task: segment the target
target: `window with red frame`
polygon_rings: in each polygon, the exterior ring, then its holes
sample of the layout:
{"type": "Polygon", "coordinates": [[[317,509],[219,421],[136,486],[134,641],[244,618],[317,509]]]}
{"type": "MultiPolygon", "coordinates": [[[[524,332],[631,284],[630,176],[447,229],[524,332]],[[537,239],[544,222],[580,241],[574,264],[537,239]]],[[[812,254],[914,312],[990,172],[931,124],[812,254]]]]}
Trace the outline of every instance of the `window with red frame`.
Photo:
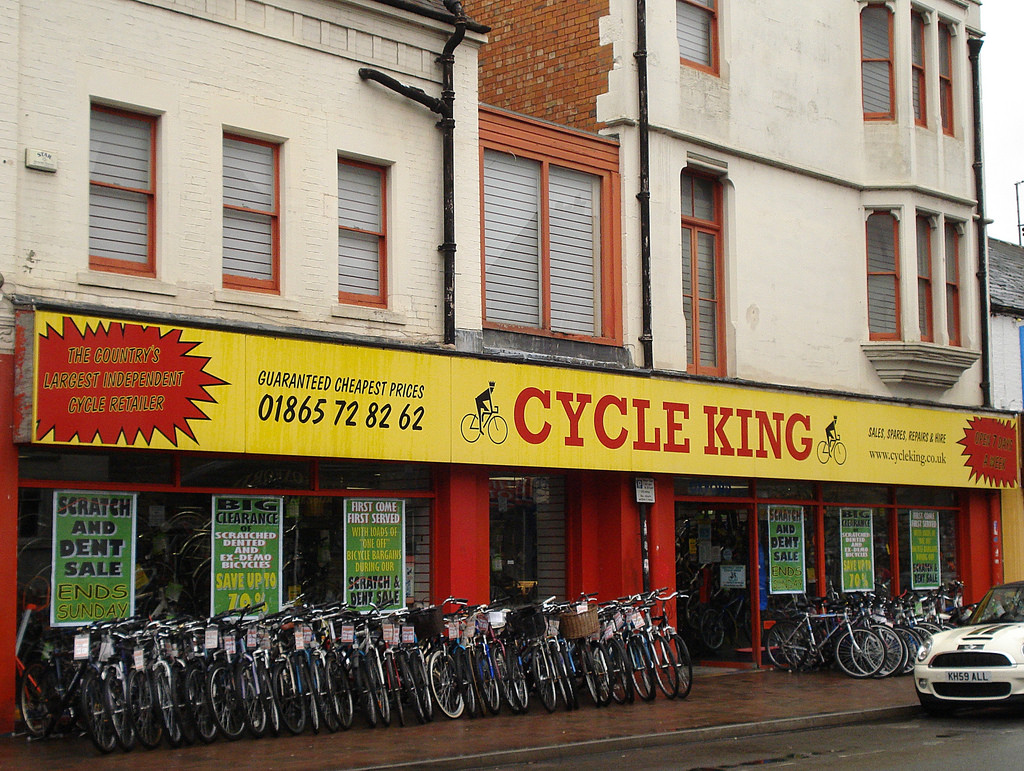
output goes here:
{"type": "Polygon", "coordinates": [[[279,167],[279,146],[274,143],[226,134],[223,141],[223,283],[226,288],[271,292],[279,291],[279,260],[280,240],[278,171],[279,167]]]}
{"type": "Polygon", "coordinates": [[[723,261],[721,249],[722,216],[721,185],[717,180],[684,171],[681,176],[681,204],[682,224],[681,241],[683,310],[688,334],[687,370],[696,374],[725,375],[724,343],[723,261]]]}
{"type": "Polygon", "coordinates": [[[338,185],[338,291],[340,301],[381,306],[386,305],[386,171],[381,167],[344,160],[339,162],[338,185]]]}
{"type": "Polygon", "coordinates": [[[893,66],[892,37],[893,15],[885,5],[866,5],[861,12],[862,97],[864,118],[870,120],[885,120],[894,118],[893,66]]]}
{"type": "Polygon", "coordinates": [[[925,37],[925,21],[922,13],[914,11],[911,16],[912,38],[912,93],[915,124],[922,126],[927,126],[927,111],[926,88],[927,77],[926,68],[925,37]]]}
{"type": "Polygon", "coordinates": [[[155,217],[156,195],[155,179],[156,137],[156,117],[93,105],[90,119],[90,137],[89,254],[91,269],[155,277],[155,217]]]}
{"type": "Polygon", "coordinates": [[[927,342],[934,341],[932,286],[932,229],[930,217],[926,215],[918,215],[916,219],[916,238],[917,242],[919,329],[921,340],[927,342]]]}
{"type": "Polygon", "coordinates": [[[869,335],[874,340],[899,340],[900,326],[898,220],[891,212],[872,212],[868,217],[866,224],[869,335]]]}
{"type": "Polygon", "coordinates": [[[681,61],[713,73],[718,73],[718,25],[717,0],[677,0],[676,6],[677,14],[676,23],[677,39],[681,61]]]}
{"type": "Polygon", "coordinates": [[[940,22],[938,26],[939,52],[939,97],[942,129],[945,134],[953,135],[954,131],[953,70],[952,62],[953,40],[952,29],[948,23],[940,22]]]}
{"type": "Polygon", "coordinates": [[[944,229],[944,253],[947,331],[949,345],[962,346],[961,335],[960,292],[960,224],[947,222],[944,229]]]}

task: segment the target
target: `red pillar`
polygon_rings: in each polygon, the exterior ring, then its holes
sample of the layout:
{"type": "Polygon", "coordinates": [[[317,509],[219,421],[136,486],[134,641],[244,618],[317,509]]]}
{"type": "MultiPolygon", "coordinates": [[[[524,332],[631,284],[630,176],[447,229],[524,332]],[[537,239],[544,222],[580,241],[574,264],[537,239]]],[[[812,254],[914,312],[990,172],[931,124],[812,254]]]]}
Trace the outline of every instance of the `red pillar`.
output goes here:
{"type": "Polygon", "coordinates": [[[490,554],[489,531],[489,496],[487,472],[485,468],[453,465],[438,472],[438,488],[432,524],[432,601],[439,602],[450,596],[462,597],[473,603],[489,602],[489,558],[490,554]]]}
{"type": "Polygon", "coordinates": [[[960,575],[965,584],[965,603],[977,602],[990,586],[1002,581],[1000,507],[997,492],[985,490],[971,490],[966,493],[967,501],[961,521],[960,575]]]}
{"type": "Polygon", "coordinates": [[[15,651],[17,618],[17,503],[18,455],[13,440],[14,408],[14,355],[4,354],[0,356],[0,733],[10,733],[14,727],[15,681],[15,651]]]}
{"type": "MultiPolygon", "coordinates": [[[[676,555],[674,489],[672,477],[666,475],[655,477],[655,503],[650,505],[649,535],[650,581],[652,589],[667,588],[670,592],[676,588],[676,555]]],[[[676,625],[676,603],[673,601],[666,604],[670,624],[676,625]]]]}

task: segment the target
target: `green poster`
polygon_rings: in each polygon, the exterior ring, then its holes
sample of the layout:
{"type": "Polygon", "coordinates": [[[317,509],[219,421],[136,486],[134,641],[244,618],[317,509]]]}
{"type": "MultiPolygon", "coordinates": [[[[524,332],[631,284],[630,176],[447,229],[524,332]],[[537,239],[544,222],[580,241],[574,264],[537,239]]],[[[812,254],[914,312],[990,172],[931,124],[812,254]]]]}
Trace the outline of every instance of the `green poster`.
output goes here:
{"type": "Polygon", "coordinates": [[[911,575],[911,586],[913,590],[938,588],[940,584],[939,537],[938,512],[931,510],[912,510],[909,512],[911,575]]]}
{"type": "Polygon", "coordinates": [[[83,491],[55,491],[53,501],[52,585],[51,626],[83,625],[94,621],[129,617],[134,615],[136,494],[83,491]]]}
{"type": "Polygon", "coordinates": [[[345,499],[345,601],[354,608],[369,609],[371,605],[381,610],[403,608],[405,604],[405,524],[404,499],[345,499]]]}
{"type": "Polygon", "coordinates": [[[213,512],[211,532],[211,616],[225,611],[265,603],[265,607],[259,612],[273,613],[281,608],[281,591],[283,500],[280,496],[248,496],[214,495],[213,500],[213,512]]]}
{"type": "Polygon", "coordinates": [[[770,594],[795,594],[804,593],[806,589],[806,579],[804,559],[805,554],[802,506],[768,506],[768,521],[770,594]]]}
{"type": "Polygon", "coordinates": [[[874,591],[873,541],[873,522],[871,509],[863,508],[843,508],[839,510],[842,571],[842,592],[874,591]]]}

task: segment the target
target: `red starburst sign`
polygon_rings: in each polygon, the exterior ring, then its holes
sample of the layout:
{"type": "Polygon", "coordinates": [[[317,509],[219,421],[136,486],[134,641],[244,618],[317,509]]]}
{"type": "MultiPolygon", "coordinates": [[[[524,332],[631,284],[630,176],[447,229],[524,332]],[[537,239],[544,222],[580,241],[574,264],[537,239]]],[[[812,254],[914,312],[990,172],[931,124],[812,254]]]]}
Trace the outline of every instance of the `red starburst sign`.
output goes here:
{"type": "Polygon", "coordinates": [[[217,402],[208,389],[227,382],[205,371],[210,358],[191,354],[200,343],[183,341],[181,329],[170,329],[162,334],[159,327],[139,324],[100,322],[87,325],[83,334],[73,320],[65,316],[60,331],[49,324],[37,340],[38,349],[36,383],[36,440],[42,440],[52,432],[52,441],[116,444],[122,436],[127,444],[134,444],[140,434],[148,445],[156,431],[177,447],[177,431],[196,441],[189,421],[209,419],[199,404],[217,402]]]}
{"type": "Polygon", "coordinates": [[[961,454],[966,457],[965,464],[970,470],[970,477],[1000,485],[1013,486],[1017,483],[1017,446],[1013,421],[1004,421],[991,418],[972,418],[964,430],[964,437],[957,443],[965,447],[961,454]]]}

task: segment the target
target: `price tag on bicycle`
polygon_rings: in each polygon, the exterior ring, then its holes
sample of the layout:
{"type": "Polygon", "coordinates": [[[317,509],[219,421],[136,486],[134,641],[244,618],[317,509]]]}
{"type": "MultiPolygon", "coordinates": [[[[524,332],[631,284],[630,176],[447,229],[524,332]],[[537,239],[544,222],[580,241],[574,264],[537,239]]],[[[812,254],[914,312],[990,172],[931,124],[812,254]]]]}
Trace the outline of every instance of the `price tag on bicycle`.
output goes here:
{"type": "Polygon", "coordinates": [[[113,644],[110,637],[104,637],[101,643],[99,654],[99,658],[101,661],[105,661],[111,658],[113,654],[113,644]]]}
{"type": "Polygon", "coordinates": [[[415,632],[415,628],[410,625],[403,625],[401,628],[401,643],[412,644],[416,643],[415,632]]]}
{"type": "Polygon", "coordinates": [[[133,651],[133,665],[135,670],[141,671],[144,667],[144,651],[140,648],[135,648],[133,651]]]}
{"type": "Polygon", "coordinates": [[[589,604],[586,602],[582,602],[577,604],[576,608],[576,612],[581,614],[586,613],[589,609],[589,604]]]}
{"type": "Polygon", "coordinates": [[[306,646],[305,641],[304,627],[301,625],[296,625],[294,629],[294,642],[296,650],[304,650],[306,646]]]}
{"type": "Polygon", "coordinates": [[[236,651],[236,640],[233,635],[229,635],[224,638],[224,643],[223,647],[228,656],[233,656],[236,651]]]}
{"type": "Polygon", "coordinates": [[[304,625],[302,626],[303,642],[305,647],[310,648],[314,647],[313,645],[314,639],[313,630],[311,626],[304,625]]]}
{"type": "Polygon", "coordinates": [[[205,629],[204,642],[204,646],[206,650],[214,650],[218,648],[219,642],[219,629],[215,626],[210,626],[205,629]]]}
{"type": "Polygon", "coordinates": [[[613,618],[614,624],[616,630],[622,629],[625,623],[625,619],[621,611],[616,610],[613,618]]]}
{"type": "Polygon", "coordinates": [[[74,638],[74,643],[73,656],[76,661],[84,660],[89,658],[90,640],[90,635],[87,633],[83,634],[76,634],[74,638]]]}
{"type": "Polygon", "coordinates": [[[449,640],[454,640],[458,639],[458,626],[457,622],[446,622],[447,632],[447,636],[449,640]]]}
{"type": "Polygon", "coordinates": [[[382,636],[385,643],[390,644],[394,644],[395,640],[395,625],[390,623],[386,623],[382,625],[382,636]]]}
{"type": "Polygon", "coordinates": [[[256,628],[249,628],[246,633],[246,647],[251,650],[255,648],[258,644],[258,636],[256,628]]]}
{"type": "Polygon", "coordinates": [[[355,626],[352,624],[343,624],[341,632],[340,641],[344,644],[349,644],[354,643],[355,637],[355,626]]]}

